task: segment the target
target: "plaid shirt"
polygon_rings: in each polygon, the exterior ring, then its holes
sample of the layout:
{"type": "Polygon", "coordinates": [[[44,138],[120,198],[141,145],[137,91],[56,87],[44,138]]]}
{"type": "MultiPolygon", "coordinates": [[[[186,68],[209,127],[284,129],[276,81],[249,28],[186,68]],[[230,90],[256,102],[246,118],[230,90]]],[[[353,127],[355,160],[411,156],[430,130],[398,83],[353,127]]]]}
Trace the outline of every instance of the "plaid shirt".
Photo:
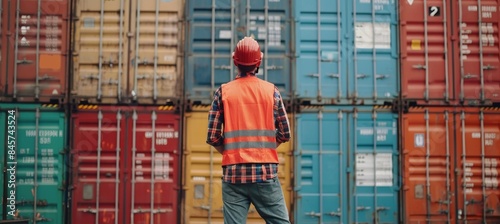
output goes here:
{"type": "MultiPolygon", "coordinates": [[[[274,178],[277,174],[277,164],[265,164],[238,164],[226,166],[223,166],[223,181],[233,183],[248,183],[261,182],[268,179],[274,178]]],[[[209,119],[207,139],[206,143],[213,146],[219,146],[223,144],[224,138],[222,132],[222,125],[224,121],[224,113],[221,96],[221,88],[218,88],[214,95],[214,99],[209,114],[209,119]]],[[[276,135],[276,141],[279,143],[283,143],[289,141],[290,137],[290,133],[289,124],[286,111],[283,105],[282,99],[279,90],[275,86],[274,96],[275,100],[274,109],[275,126],[277,130],[276,135]]]]}

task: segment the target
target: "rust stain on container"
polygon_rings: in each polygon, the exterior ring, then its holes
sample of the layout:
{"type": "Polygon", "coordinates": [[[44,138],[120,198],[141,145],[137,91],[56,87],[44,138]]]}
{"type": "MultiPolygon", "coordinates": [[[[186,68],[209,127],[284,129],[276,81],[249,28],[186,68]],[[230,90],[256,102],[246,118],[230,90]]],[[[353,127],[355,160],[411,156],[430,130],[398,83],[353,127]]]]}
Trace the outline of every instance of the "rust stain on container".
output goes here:
{"type": "MultiPolygon", "coordinates": [[[[196,112],[187,113],[184,126],[186,130],[184,138],[185,149],[183,158],[184,162],[183,174],[185,194],[185,199],[183,209],[184,216],[182,219],[184,223],[198,224],[205,223],[223,223],[222,183],[221,179],[222,175],[222,166],[221,168],[222,157],[217,151],[205,143],[206,135],[206,128],[208,125],[208,107],[196,108],[196,112]]],[[[293,192],[291,187],[293,167],[291,157],[292,143],[288,142],[277,147],[280,163],[278,172],[287,207],[291,217],[293,217],[291,210],[293,198],[293,192]]],[[[253,205],[251,205],[246,223],[264,223],[253,205]]],[[[289,114],[289,122],[294,120],[290,116],[289,114]]]]}
{"type": "Polygon", "coordinates": [[[2,2],[2,42],[0,82],[0,96],[7,100],[16,99],[20,101],[33,101],[37,99],[42,102],[64,99],[66,92],[66,82],[67,76],[69,27],[67,22],[69,18],[69,0],[40,0],[6,1],[2,2]]]}

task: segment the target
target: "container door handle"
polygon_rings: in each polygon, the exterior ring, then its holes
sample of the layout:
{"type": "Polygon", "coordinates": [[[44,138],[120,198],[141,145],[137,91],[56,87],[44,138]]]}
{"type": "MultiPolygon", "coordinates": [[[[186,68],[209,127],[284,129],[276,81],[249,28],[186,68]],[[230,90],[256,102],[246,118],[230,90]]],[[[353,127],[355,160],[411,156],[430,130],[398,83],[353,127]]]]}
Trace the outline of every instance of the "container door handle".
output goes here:
{"type": "Polygon", "coordinates": [[[204,210],[208,210],[206,211],[210,210],[210,206],[206,205],[200,205],[202,206],[197,206],[194,208],[198,208],[204,210]]]}
{"type": "Polygon", "coordinates": [[[96,209],[92,209],[88,208],[90,209],[83,210],[83,212],[88,213],[97,214],[97,210],[96,209]]]}
{"type": "Polygon", "coordinates": [[[361,79],[367,78],[369,76],[365,74],[358,74],[357,73],[356,78],[361,79]]]}
{"type": "Polygon", "coordinates": [[[371,208],[369,207],[364,207],[360,206],[356,208],[358,209],[356,210],[360,211],[363,210],[367,210],[371,208]]]}
{"type": "Polygon", "coordinates": [[[465,79],[477,78],[478,76],[479,75],[471,74],[467,74],[462,77],[465,79]]]}
{"type": "Polygon", "coordinates": [[[227,65],[223,65],[219,66],[214,66],[215,69],[228,70],[232,69],[231,68],[231,66],[227,65]]]}
{"type": "Polygon", "coordinates": [[[328,77],[335,78],[340,78],[340,74],[332,74],[328,75],[328,77]]]}
{"type": "Polygon", "coordinates": [[[389,208],[385,207],[377,207],[376,210],[377,212],[387,210],[389,210],[389,208]]]}
{"type": "Polygon", "coordinates": [[[385,79],[389,77],[389,75],[382,75],[378,74],[374,77],[376,77],[376,79],[385,79]]]}
{"type": "Polygon", "coordinates": [[[427,69],[427,66],[419,64],[411,66],[416,69],[423,69],[423,70],[427,69]]]}
{"type": "Polygon", "coordinates": [[[325,214],[328,214],[326,215],[332,216],[336,216],[340,217],[341,216],[341,212],[330,212],[325,214]]]}
{"type": "Polygon", "coordinates": [[[310,211],[312,212],[306,213],[306,215],[314,217],[319,217],[322,215],[319,213],[315,213],[314,211],[310,211]]]}
{"type": "MultiPolygon", "coordinates": [[[[153,209],[152,212],[153,214],[162,213],[172,212],[172,209],[153,209]]],[[[151,209],[142,209],[138,208],[140,209],[135,209],[134,208],[133,213],[150,213],[151,211],[151,209]]]]}
{"type": "Polygon", "coordinates": [[[31,64],[34,62],[31,60],[26,60],[25,58],[21,60],[17,60],[16,63],[19,64],[31,64]]]}

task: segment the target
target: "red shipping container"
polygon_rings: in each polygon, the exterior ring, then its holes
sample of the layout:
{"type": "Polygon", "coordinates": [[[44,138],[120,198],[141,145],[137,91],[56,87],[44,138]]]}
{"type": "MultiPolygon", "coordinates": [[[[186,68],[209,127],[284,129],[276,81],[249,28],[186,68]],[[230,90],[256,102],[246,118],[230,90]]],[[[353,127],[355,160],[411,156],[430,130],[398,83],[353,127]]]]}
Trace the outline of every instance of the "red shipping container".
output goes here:
{"type": "Polygon", "coordinates": [[[401,94],[404,99],[416,102],[420,105],[455,105],[462,104],[467,105],[488,104],[500,102],[500,78],[498,74],[500,66],[499,24],[500,20],[499,9],[500,4],[498,0],[468,0],[454,1],[432,0],[418,1],[400,0],[401,81],[401,94]]]}
{"type": "Polygon", "coordinates": [[[179,139],[180,117],[168,107],[153,107],[95,106],[81,105],[79,111],[72,116],[72,159],[73,163],[71,209],[72,223],[153,223],[157,224],[177,222],[178,216],[179,164],[179,139]]]}
{"type": "Polygon", "coordinates": [[[69,0],[16,0],[6,1],[1,1],[3,11],[1,15],[2,24],[0,83],[0,96],[3,100],[34,101],[46,102],[64,99],[67,87],[68,50],[69,30],[68,22],[69,16],[69,0]]]}
{"type": "Polygon", "coordinates": [[[480,220],[495,221],[500,220],[500,191],[498,187],[498,175],[497,164],[500,160],[500,152],[493,147],[500,145],[500,109],[463,108],[445,107],[443,108],[410,108],[409,113],[403,114],[402,119],[403,172],[403,205],[404,213],[403,220],[407,223],[414,223],[430,221],[434,223],[451,223],[467,221],[474,223],[480,220]]]}
{"type": "Polygon", "coordinates": [[[456,111],[455,120],[457,126],[455,129],[457,138],[456,141],[456,154],[457,166],[454,168],[462,172],[457,173],[457,202],[458,210],[457,219],[470,221],[470,223],[482,223],[483,219],[487,223],[500,223],[500,202],[499,177],[500,149],[500,108],[489,109],[465,108],[456,111]]]}

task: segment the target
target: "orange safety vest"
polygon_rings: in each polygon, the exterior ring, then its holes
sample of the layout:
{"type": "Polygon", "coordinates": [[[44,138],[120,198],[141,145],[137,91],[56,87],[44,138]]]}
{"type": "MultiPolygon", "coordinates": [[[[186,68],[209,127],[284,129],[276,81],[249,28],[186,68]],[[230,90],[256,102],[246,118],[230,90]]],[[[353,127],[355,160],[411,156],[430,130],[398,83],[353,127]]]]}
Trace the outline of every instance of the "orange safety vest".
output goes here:
{"type": "Polygon", "coordinates": [[[224,111],[224,147],[222,165],[238,164],[245,163],[279,163],[276,148],[276,134],[274,116],[274,90],[275,88],[273,84],[253,76],[250,76],[237,79],[222,85],[222,100],[224,111]]]}

